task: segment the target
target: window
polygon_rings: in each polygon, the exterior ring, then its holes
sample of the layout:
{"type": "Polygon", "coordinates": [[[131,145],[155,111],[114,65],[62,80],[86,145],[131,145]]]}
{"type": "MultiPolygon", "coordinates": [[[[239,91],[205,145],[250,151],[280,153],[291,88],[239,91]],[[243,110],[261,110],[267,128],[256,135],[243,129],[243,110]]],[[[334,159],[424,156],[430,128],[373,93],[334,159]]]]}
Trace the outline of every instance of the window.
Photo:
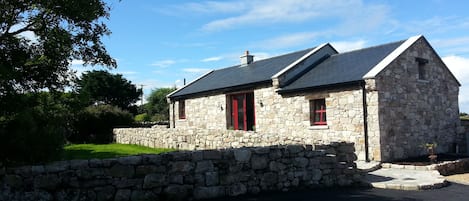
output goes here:
{"type": "Polygon", "coordinates": [[[312,126],[317,125],[327,125],[326,118],[326,108],[325,99],[317,99],[315,100],[310,100],[310,121],[312,126]]]}
{"type": "Polygon", "coordinates": [[[425,65],[429,62],[428,61],[427,59],[420,58],[416,58],[416,60],[418,64],[418,79],[421,80],[427,80],[427,70],[425,65]]]}
{"type": "Polygon", "coordinates": [[[178,108],[179,114],[179,119],[186,119],[185,110],[185,100],[179,100],[178,108]]]}

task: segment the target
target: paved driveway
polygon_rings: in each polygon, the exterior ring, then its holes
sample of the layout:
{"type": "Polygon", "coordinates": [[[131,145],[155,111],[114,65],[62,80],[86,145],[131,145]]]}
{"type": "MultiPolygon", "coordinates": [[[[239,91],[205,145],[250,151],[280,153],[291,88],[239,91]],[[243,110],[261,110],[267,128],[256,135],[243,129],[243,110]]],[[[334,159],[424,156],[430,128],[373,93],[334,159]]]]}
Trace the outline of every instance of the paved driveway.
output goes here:
{"type": "Polygon", "coordinates": [[[359,189],[347,188],[343,189],[339,188],[331,189],[317,189],[308,191],[280,193],[266,193],[253,196],[243,196],[235,198],[226,198],[211,200],[214,201],[321,201],[319,200],[332,201],[344,200],[351,201],[430,201],[469,201],[469,186],[452,183],[448,186],[440,189],[420,191],[405,191],[399,190],[379,189],[375,188],[369,189],[359,189]]]}

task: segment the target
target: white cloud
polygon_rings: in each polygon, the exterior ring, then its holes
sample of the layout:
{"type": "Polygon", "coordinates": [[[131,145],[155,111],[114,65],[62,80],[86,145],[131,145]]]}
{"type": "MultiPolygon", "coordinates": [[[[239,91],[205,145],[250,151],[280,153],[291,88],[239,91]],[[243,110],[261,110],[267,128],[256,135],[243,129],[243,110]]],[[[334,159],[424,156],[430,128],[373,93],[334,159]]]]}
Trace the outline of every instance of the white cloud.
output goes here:
{"type": "Polygon", "coordinates": [[[297,33],[289,34],[273,38],[259,42],[257,46],[256,44],[255,46],[264,47],[270,49],[280,49],[285,48],[292,47],[303,44],[311,44],[312,46],[314,39],[320,34],[313,32],[299,32],[301,33],[297,33]]]}
{"type": "Polygon", "coordinates": [[[419,19],[401,24],[401,26],[403,29],[413,33],[425,33],[430,34],[427,32],[434,33],[440,33],[445,34],[449,32],[464,29],[468,29],[469,27],[468,18],[459,17],[453,16],[448,17],[448,16],[443,17],[441,16],[435,16],[428,19],[419,19]]]}
{"type": "Polygon", "coordinates": [[[225,17],[213,20],[203,25],[202,30],[210,32],[241,27],[256,25],[283,23],[297,23],[314,20],[321,20],[325,17],[341,18],[345,20],[348,28],[357,29],[353,27],[365,28],[374,26],[382,21],[387,19],[388,7],[374,4],[365,4],[360,0],[317,0],[315,1],[307,0],[242,0],[240,1],[216,2],[211,1],[207,2],[181,4],[176,7],[179,11],[206,14],[223,13],[225,17]]]}
{"type": "Polygon", "coordinates": [[[432,40],[432,42],[437,49],[441,50],[443,54],[446,53],[451,53],[458,52],[458,54],[469,53],[469,37],[465,36],[461,37],[442,39],[432,40]]]}
{"type": "Polygon", "coordinates": [[[222,2],[208,1],[207,2],[195,3],[187,3],[173,7],[173,10],[184,11],[190,10],[190,11],[198,13],[234,13],[242,11],[249,7],[249,1],[222,2]]]}
{"type": "Polygon", "coordinates": [[[210,69],[204,68],[186,68],[182,69],[184,72],[193,73],[204,73],[210,71],[210,69]]]}
{"type": "Polygon", "coordinates": [[[364,48],[367,42],[364,40],[359,40],[355,41],[343,41],[331,42],[331,45],[339,52],[343,52],[355,50],[364,48]]]}
{"type": "Polygon", "coordinates": [[[218,57],[211,57],[200,60],[203,62],[209,62],[218,61],[224,58],[220,56],[216,56],[218,57]]]}
{"type": "Polygon", "coordinates": [[[149,65],[163,68],[165,68],[172,65],[176,63],[176,61],[172,60],[163,60],[154,62],[153,63],[149,65]]]}
{"type": "Polygon", "coordinates": [[[469,112],[469,58],[451,55],[452,56],[446,56],[442,58],[445,63],[458,80],[461,84],[462,85],[460,88],[459,95],[459,99],[460,111],[463,112],[469,112]]]}

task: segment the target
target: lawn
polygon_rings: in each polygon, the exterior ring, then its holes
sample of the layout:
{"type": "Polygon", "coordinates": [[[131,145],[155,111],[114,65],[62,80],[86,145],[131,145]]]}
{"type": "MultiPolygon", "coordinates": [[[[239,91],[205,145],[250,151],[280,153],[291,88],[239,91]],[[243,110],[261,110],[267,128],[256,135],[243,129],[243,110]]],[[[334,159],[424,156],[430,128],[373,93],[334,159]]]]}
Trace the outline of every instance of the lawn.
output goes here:
{"type": "Polygon", "coordinates": [[[134,155],[141,154],[157,154],[166,152],[175,151],[175,149],[153,148],[146,147],[137,145],[121,144],[76,144],[72,145],[67,145],[64,147],[64,151],[62,159],[65,160],[82,159],[101,158],[99,159],[106,158],[110,158],[114,157],[134,155]]]}

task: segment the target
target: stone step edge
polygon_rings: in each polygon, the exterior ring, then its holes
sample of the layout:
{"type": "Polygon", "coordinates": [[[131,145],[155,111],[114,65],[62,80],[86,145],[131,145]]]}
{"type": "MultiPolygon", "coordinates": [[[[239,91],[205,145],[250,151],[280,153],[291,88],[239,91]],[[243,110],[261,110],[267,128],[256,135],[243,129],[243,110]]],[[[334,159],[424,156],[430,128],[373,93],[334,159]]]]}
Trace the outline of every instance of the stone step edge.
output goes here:
{"type": "Polygon", "coordinates": [[[406,165],[395,164],[389,163],[382,163],[381,166],[382,168],[391,169],[404,169],[413,170],[430,171],[437,170],[437,165],[435,164],[424,166],[406,165]]]}
{"type": "Polygon", "coordinates": [[[375,188],[385,189],[398,190],[429,190],[442,188],[448,185],[450,183],[443,179],[441,180],[443,181],[436,183],[431,183],[433,184],[427,183],[415,185],[413,184],[398,184],[394,183],[390,184],[390,183],[375,182],[369,183],[369,186],[375,188]]]}

